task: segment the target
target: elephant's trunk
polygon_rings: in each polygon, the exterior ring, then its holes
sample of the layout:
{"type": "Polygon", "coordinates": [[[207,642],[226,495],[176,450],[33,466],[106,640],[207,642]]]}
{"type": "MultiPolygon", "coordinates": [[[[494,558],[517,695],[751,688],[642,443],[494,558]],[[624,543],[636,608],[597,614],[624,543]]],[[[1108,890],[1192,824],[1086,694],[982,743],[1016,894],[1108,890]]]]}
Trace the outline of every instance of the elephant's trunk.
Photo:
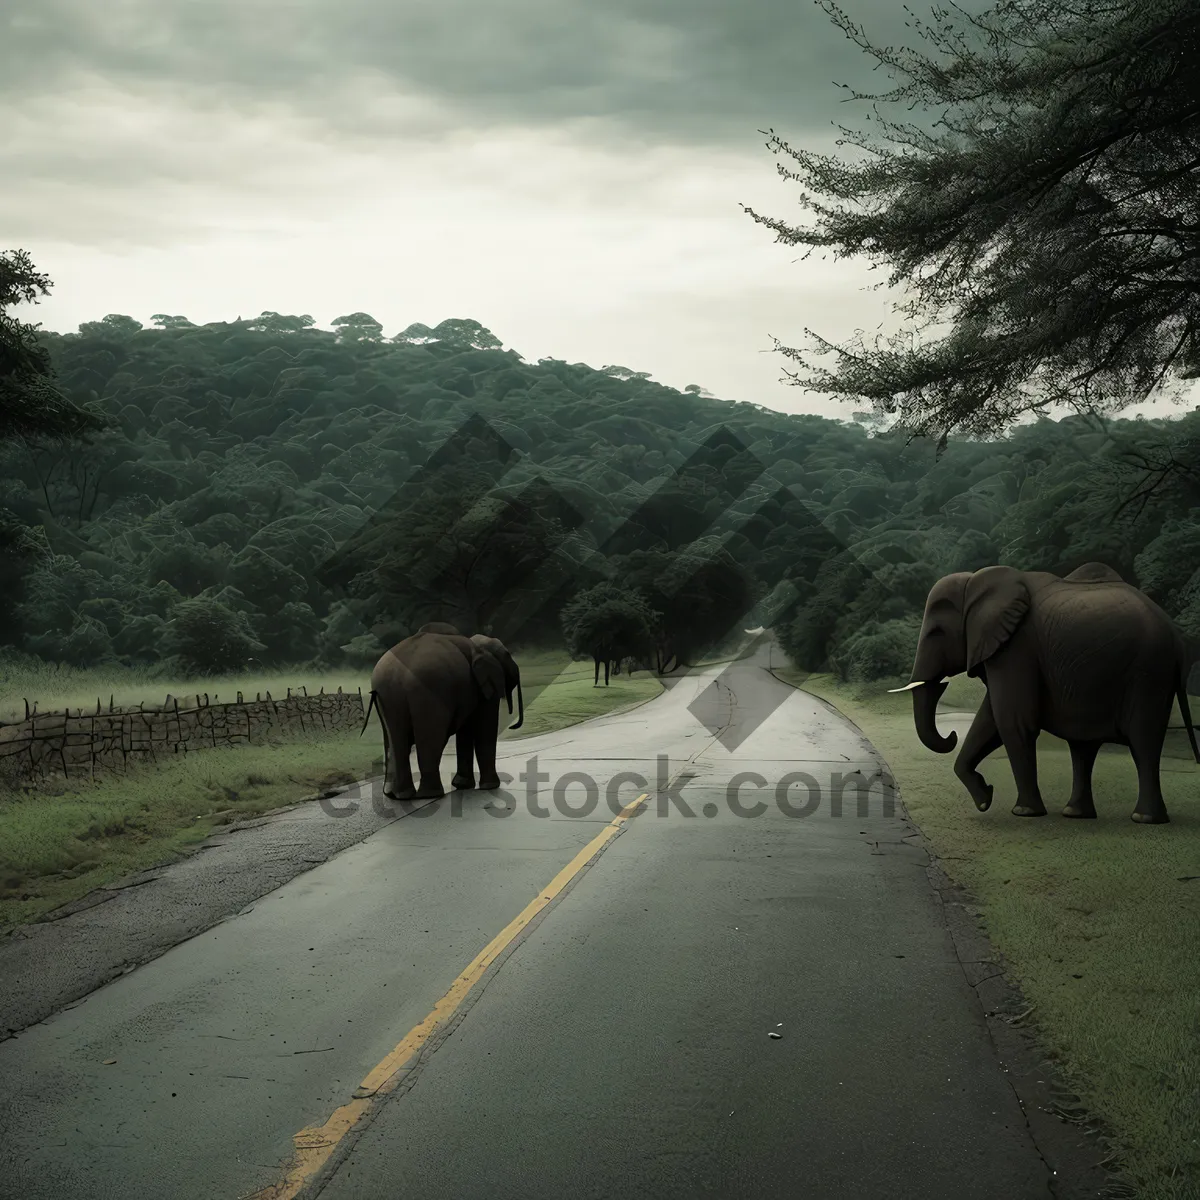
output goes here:
{"type": "MultiPolygon", "coordinates": [[[[518,700],[518,720],[509,728],[514,729],[520,728],[523,722],[523,699],[520,680],[518,677],[516,689],[518,700]]],[[[509,711],[511,714],[511,695],[510,693],[509,704],[509,711]]]]}
{"type": "Polygon", "coordinates": [[[938,701],[946,689],[948,681],[940,679],[928,680],[916,680],[905,687],[892,690],[897,691],[911,690],[913,695],[914,722],[917,734],[923,745],[935,753],[944,754],[953,750],[957,743],[957,734],[954,730],[945,738],[938,732],[936,722],[936,710],[938,701]]]}

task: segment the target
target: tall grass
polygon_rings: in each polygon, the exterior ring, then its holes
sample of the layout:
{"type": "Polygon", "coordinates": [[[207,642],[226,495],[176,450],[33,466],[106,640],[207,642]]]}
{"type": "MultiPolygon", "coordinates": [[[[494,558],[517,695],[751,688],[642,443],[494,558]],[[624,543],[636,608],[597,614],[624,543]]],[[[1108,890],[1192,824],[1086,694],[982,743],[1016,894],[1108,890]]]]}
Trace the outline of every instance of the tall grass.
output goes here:
{"type": "Polygon", "coordinates": [[[370,668],[346,668],[317,671],[306,667],[280,668],[261,673],[212,676],[166,676],[150,668],[77,668],[59,664],[0,661],[0,721],[9,722],[24,719],[26,699],[32,711],[35,701],[39,713],[81,708],[94,711],[98,700],[105,709],[111,701],[118,707],[161,704],[167,695],[182,699],[199,694],[229,702],[235,701],[239,690],[247,700],[268,690],[275,699],[285,696],[288,688],[306,687],[313,695],[322,687],[335,693],[339,686],[349,692],[369,690],[370,668]]]}

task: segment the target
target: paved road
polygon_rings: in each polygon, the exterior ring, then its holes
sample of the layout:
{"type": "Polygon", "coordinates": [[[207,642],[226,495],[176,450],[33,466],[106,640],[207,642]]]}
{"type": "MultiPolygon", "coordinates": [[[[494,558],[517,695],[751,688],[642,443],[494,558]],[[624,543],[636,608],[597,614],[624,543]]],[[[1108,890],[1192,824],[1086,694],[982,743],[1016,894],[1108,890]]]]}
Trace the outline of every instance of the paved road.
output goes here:
{"type": "Polygon", "coordinates": [[[438,1198],[807,1197],[1043,1200],[1055,1193],[957,955],[926,872],[928,859],[900,810],[888,816],[877,788],[865,817],[848,788],[841,817],[831,812],[831,773],[882,767],[866,739],[814,697],[787,689],[763,669],[763,651],[729,669],[709,697],[707,719],[725,739],[763,720],[732,752],[687,710],[720,670],[683,678],[651,705],[556,734],[510,743],[500,769],[516,777],[534,755],[547,780],[533,806],[518,781],[506,816],[484,808],[497,802],[477,792],[408,814],[260,899],[249,910],[190,939],[0,1045],[0,1197],[234,1199],[283,1181],[301,1130],[324,1125],[340,1107],[367,1106],[354,1129],[299,1142],[328,1158],[317,1180],[322,1198],[438,1198]],[[426,1042],[423,1058],[392,1094],[353,1102],[356,1089],[450,992],[459,1024],[426,1042]],[[599,808],[582,818],[556,811],[550,789],[567,771],[586,772],[599,784],[599,808]],[[775,781],[800,770],[820,781],[820,803],[808,817],[788,816],[775,801],[775,781]],[[454,981],[532,902],[544,904],[472,989],[454,981]],[[649,792],[642,812],[615,824],[604,793],[618,772],[640,772],[648,785],[626,780],[617,807],[649,792]],[[752,819],[730,811],[726,784],[743,771],[758,772],[769,786],[742,788],[744,804],[768,800],[752,819]],[[547,902],[550,882],[600,836],[606,845],[547,902]],[[658,797],[661,757],[667,781],[692,775],[675,793],[693,815],[658,797]]]}

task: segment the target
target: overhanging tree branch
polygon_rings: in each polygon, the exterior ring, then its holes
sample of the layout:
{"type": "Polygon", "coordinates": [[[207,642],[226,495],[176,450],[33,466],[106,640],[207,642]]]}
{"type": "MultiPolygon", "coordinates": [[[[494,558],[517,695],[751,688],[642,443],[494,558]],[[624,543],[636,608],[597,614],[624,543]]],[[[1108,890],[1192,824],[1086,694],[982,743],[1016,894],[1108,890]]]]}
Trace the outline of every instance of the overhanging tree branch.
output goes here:
{"type": "Polygon", "coordinates": [[[860,337],[838,348],[808,332],[808,349],[775,348],[807,370],[785,372],[793,383],[899,414],[913,433],[997,433],[1022,413],[1057,404],[1114,412],[1200,370],[1194,332],[1200,322],[1200,11],[1186,0],[1084,0],[1068,7],[1043,0],[1005,0],[977,17],[941,8],[933,25],[915,24],[940,57],[872,46],[859,27],[827,0],[821,6],[853,41],[901,79],[895,90],[879,95],[851,92],[851,98],[924,107],[934,116],[931,128],[872,120],[873,135],[843,129],[843,140],[868,152],[867,161],[851,163],[794,147],[767,130],[780,175],[800,185],[813,222],[801,227],[743,208],[785,245],[830,248],[837,259],[860,254],[890,269],[889,283],[908,292],[894,305],[900,314],[950,326],[949,334],[919,342],[907,335],[867,348],[860,337]],[[812,354],[837,354],[834,370],[814,365],[812,354]]]}

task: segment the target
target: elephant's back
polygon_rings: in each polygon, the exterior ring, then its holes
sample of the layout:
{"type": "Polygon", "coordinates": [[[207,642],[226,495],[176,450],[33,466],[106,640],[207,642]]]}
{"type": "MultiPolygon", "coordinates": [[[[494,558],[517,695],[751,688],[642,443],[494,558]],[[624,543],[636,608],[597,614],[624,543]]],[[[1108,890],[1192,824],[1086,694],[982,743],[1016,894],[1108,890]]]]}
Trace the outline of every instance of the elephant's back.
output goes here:
{"type": "Polygon", "coordinates": [[[444,687],[449,677],[470,679],[470,643],[462,636],[422,632],[403,640],[382,656],[372,672],[371,689],[377,692],[390,692],[418,685],[422,688],[436,690],[444,687]]]}
{"type": "Polygon", "coordinates": [[[1166,614],[1139,589],[1127,583],[1107,580],[1093,582],[1064,581],[1043,591],[1037,609],[1042,645],[1061,664],[1083,674],[1101,673],[1161,663],[1165,671],[1172,671],[1178,635],[1166,614]]]}

